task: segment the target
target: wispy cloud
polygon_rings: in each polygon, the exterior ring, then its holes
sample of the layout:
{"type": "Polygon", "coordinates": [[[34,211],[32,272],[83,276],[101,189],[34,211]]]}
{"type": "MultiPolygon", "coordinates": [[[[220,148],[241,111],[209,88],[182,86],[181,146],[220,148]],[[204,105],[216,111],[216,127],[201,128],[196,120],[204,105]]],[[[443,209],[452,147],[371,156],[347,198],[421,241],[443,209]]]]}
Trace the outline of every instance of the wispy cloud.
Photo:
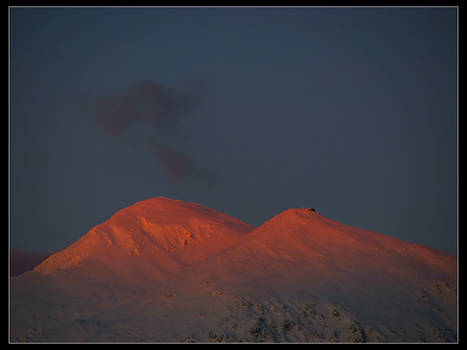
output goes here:
{"type": "Polygon", "coordinates": [[[194,173],[195,169],[195,166],[192,160],[185,154],[180,153],[174,150],[162,145],[153,145],[153,152],[166,174],[168,174],[173,184],[178,184],[182,182],[186,177],[194,173]]]}
{"type": "Polygon", "coordinates": [[[183,141],[181,126],[183,119],[193,115],[203,96],[203,90],[202,85],[188,86],[178,89],[150,81],[140,81],[133,84],[123,91],[118,93],[98,97],[94,105],[94,118],[99,128],[104,135],[110,138],[125,140],[130,139],[135,140],[133,143],[149,149],[160,168],[169,178],[172,184],[179,184],[190,178],[199,178],[207,174],[206,170],[202,172],[192,156],[189,145],[183,141]],[[138,128],[142,128],[151,135],[149,142],[139,140],[138,128]],[[175,148],[173,140],[177,140],[175,148]]]}

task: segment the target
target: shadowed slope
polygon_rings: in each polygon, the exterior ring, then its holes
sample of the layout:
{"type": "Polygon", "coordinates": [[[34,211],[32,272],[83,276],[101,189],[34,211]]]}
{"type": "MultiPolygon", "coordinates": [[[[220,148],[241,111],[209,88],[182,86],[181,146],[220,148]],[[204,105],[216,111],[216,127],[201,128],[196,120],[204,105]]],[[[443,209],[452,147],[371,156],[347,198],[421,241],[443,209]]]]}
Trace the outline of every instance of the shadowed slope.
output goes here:
{"type": "Polygon", "coordinates": [[[10,276],[17,276],[27,271],[31,270],[38,265],[47,258],[51,254],[43,254],[35,252],[31,252],[23,251],[15,249],[10,249],[10,276]]]}

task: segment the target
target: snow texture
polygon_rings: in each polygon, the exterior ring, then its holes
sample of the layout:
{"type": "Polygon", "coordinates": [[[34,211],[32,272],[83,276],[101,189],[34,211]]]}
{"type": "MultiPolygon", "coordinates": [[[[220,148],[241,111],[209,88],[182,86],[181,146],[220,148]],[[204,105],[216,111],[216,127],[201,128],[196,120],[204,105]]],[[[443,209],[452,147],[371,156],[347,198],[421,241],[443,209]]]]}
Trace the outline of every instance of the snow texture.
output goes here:
{"type": "Polygon", "coordinates": [[[51,256],[33,270],[11,279],[10,302],[10,341],[16,342],[307,342],[457,342],[457,257],[421,245],[405,242],[392,237],[338,223],[306,208],[286,210],[257,228],[232,217],[197,204],[162,198],[154,198],[137,203],[118,212],[107,221],[97,226],[68,248],[51,256]]]}

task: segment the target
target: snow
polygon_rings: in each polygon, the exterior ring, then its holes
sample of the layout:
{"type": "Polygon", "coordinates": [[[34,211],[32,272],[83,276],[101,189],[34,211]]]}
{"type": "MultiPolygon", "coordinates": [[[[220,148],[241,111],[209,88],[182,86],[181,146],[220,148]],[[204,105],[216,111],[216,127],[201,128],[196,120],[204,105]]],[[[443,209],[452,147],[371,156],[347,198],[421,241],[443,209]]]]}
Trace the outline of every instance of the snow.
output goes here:
{"type": "Polygon", "coordinates": [[[32,271],[11,279],[11,341],[19,342],[285,342],[455,342],[457,338],[457,257],[427,247],[402,241],[392,237],[338,223],[304,208],[286,210],[257,228],[232,217],[197,204],[163,198],[155,198],[137,203],[118,212],[108,220],[94,228],[74,244],[49,258],[32,271]]]}

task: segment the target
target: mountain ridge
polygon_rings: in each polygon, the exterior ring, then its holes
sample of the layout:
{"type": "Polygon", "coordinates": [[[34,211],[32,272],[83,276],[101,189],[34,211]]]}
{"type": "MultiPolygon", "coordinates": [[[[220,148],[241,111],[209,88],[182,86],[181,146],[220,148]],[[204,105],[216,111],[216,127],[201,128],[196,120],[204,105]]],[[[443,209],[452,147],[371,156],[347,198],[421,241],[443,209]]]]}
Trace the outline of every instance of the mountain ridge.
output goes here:
{"type": "Polygon", "coordinates": [[[107,220],[91,229],[87,234],[65,249],[53,255],[36,267],[34,271],[47,274],[60,269],[78,265],[81,261],[96,256],[103,255],[108,252],[117,253],[121,260],[126,255],[131,256],[148,256],[156,259],[165,256],[165,261],[160,263],[174,265],[182,265],[178,260],[185,261],[189,263],[202,259],[236,240],[244,233],[254,230],[253,226],[227,215],[195,203],[184,202],[163,197],[158,197],[141,201],[118,211],[107,220]],[[203,242],[203,251],[198,250],[189,254],[185,251],[182,256],[176,254],[178,250],[192,245],[196,248],[203,242]]]}
{"type": "Polygon", "coordinates": [[[115,213],[112,217],[94,228],[73,245],[46,260],[34,270],[12,279],[12,331],[15,341],[37,340],[112,341],[189,341],[308,342],[455,341],[457,337],[457,257],[434,249],[385,235],[335,222],[308,208],[296,208],[285,210],[256,228],[237,219],[198,204],[163,198],[154,198],[136,203],[115,213]],[[81,258],[73,260],[74,253],[81,258]]]}

